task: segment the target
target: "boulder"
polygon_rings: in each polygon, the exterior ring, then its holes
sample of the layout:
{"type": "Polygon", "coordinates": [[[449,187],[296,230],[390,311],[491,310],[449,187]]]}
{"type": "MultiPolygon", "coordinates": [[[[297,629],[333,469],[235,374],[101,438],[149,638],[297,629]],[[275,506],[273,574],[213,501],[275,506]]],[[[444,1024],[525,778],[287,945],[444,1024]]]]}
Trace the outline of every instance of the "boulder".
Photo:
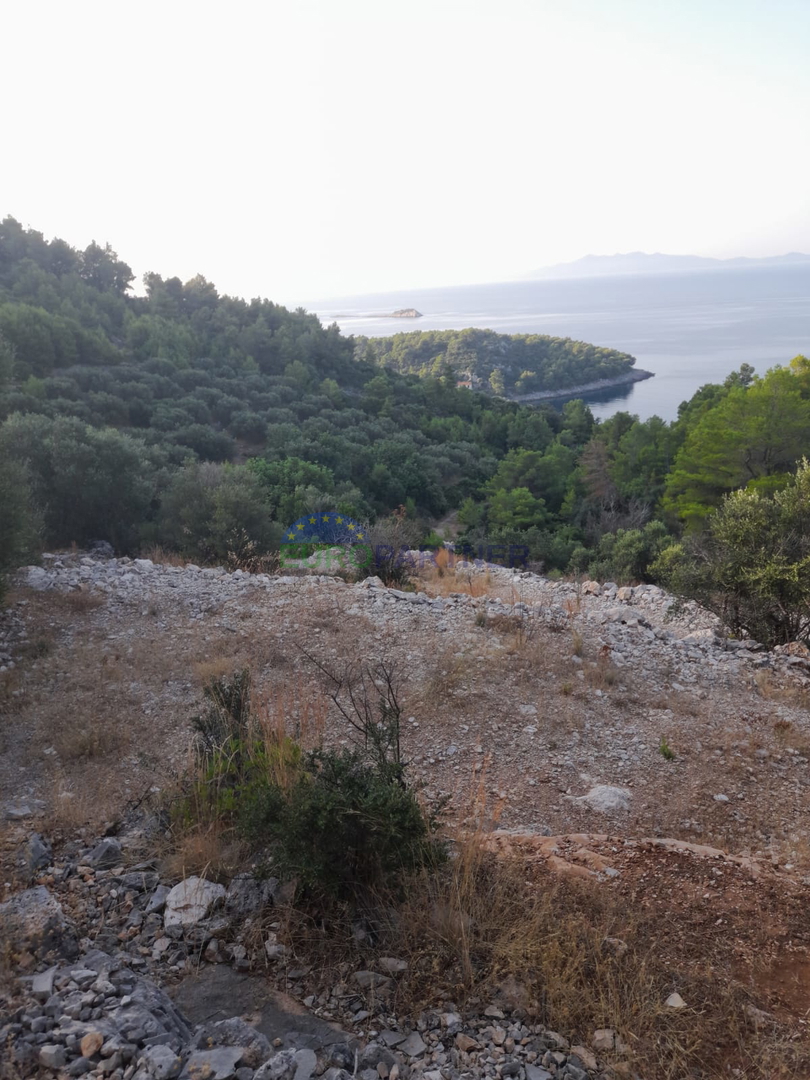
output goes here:
{"type": "Polygon", "coordinates": [[[84,858],[84,863],[99,870],[110,869],[119,866],[122,860],[122,851],[121,844],[115,839],[110,836],[101,840],[84,858]]]}
{"type": "Polygon", "coordinates": [[[66,919],[61,905],[45,886],[38,886],[16,894],[0,905],[0,922],[5,940],[12,949],[19,951],[30,951],[36,956],[53,950],[58,950],[65,958],[74,958],[78,952],[75,932],[66,919]]]}
{"type": "Polygon", "coordinates": [[[224,901],[226,894],[224,886],[211,882],[196,876],[192,876],[179,883],[167,895],[165,904],[164,927],[172,927],[189,928],[195,926],[207,917],[213,908],[224,901]]]}
{"type": "Polygon", "coordinates": [[[239,917],[245,916],[274,903],[279,883],[278,879],[271,877],[260,880],[249,873],[236,875],[228,888],[225,897],[225,908],[227,913],[239,917]]]}
{"type": "Polygon", "coordinates": [[[243,1053],[240,1060],[242,1065],[255,1069],[269,1058],[273,1052],[269,1041],[263,1034],[239,1017],[233,1017],[222,1021],[206,1023],[198,1027],[192,1046],[197,1049],[208,1049],[221,1046],[242,1048],[243,1053]]]}
{"type": "Polygon", "coordinates": [[[26,844],[25,851],[25,857],[27,868],[32,875],[38,870],[51,864],[53,856],[50,844],[37,832],[31,834],[26,844]]]}
{"type": "Polygon", "coordinates": [[[169,1045],[158,1044],[149,1047],[145,1050],[138,1063],[140,1069],[145,1071],[152,1080],[171,1080],[178,1075],[182,1066],[182,1060],[169,1045]]]}
{"type": "Polygon", "coordinates": [[[188,1059],[181,1075],[183,1080],[230,1080],[234,1075],[243,1053],[242,1049],[238,1047],[218,1047],[213,1049],[192,1053],[188,1059]]]}
{"type": "Polygon", "coordinates": [[[583,802],[596,812],[607,813],[618,811],[624,811],[629,810],[631,794],[628,789],[607,785],[596,785],[587,794],[578,798],[573,798],[572,801],[583,802]]]}

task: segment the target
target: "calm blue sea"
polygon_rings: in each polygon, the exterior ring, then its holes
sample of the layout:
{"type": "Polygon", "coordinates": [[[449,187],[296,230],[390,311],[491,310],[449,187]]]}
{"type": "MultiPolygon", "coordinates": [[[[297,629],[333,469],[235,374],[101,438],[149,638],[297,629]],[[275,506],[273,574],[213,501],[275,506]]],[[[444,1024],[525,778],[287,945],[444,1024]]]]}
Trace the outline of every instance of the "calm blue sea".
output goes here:
{"type": "Polygon", "coordinates": [[[637,367],[654,372],[656,377],[632,386],[586,396],[596,415],[605,418],[624,408],[645,419],[654,414],[668,420],[676,418],[678,406],[706,382],[719,382],[745,362],[761,373],[801,352],[810,355],[810,267],[690,272],[655,276],[633,276],[481,285],[358,296],[306,305],[326,323],[337,322],[344,333],[383,336],[405,331],[478,327],[505,333],[539,333],[569,337],[625,351],[636,357],[637,367]],[[416,307],[424,316],[415,320],[378,318],[373,316],[406,307],[416,307]]]}

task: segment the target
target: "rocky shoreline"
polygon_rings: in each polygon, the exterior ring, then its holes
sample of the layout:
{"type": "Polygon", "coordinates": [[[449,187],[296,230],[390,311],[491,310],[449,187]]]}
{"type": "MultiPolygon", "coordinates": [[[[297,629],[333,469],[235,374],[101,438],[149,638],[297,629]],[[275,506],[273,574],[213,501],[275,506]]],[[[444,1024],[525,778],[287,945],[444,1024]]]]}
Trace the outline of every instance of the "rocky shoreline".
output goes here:
{"type": "Polygon", "coordinates": [[[524,395],[509,395],[508,400],[521,404],[528,404],[532,402],[562,398],[572,398],[582,394],[636,383],[654,377],[655,373],[639,369],[634,369],[624,374],[611,378],[599,380],[573,387],[544,391],[540,391],[524,395]]]}

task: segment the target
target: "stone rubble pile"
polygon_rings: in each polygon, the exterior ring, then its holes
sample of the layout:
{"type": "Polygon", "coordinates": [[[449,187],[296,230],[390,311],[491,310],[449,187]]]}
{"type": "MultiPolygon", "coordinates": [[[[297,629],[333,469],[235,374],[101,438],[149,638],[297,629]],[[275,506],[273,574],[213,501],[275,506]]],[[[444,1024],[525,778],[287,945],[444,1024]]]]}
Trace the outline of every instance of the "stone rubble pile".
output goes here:
{"type": "MultiPolygon", "coordinates": [[[[443,597],[385,587],[378,577],[369,577],[351,586],[333,575],[266,575],[212,568],[165,566],[146,559],[108,558],[97,555],[43,555],[43,565],[21,570],[20,579],[34,590],[91,591],[108,596],[110,604],[183,604],[192,619],[203,619],[217,611],[224,602],[236,599],[247,610],[262,604],[283,604],[290,590],[312,589],[323,583],[345,589],[357,599],[351,613],[371,613],[386,621],[414,610],[432,613],[438,630],[451,631],[472,611],[488,620],[509,617],[556,629],[588,627],[599,632],[595,645],[606,647],[617,666],[641,664],[648,658],[668,657],[686,684],[695,680],[695,665],[716,668],[718,678],[735,678],[745,671],[767,668],[789,673],[802,685],[810,686],[810,654],[800,646],[768,651],[753,640],[724,637],[718,619],[692,602],[681,604],[657,586],[618,587],[615,583],[553,581],[532,573],[488,564],[469,564],[469,577],[488,575],[490,590],[506,592],[510,599],[459,592],[443,597]]],[[[7,647],[0,640],[0,663],[14,664],[7,647]]],[[[407,556],[416,567],[425,562],[424,552],[408,552],[407,556]]]]}
{"type": "MultiPolygon", "coordinates": [[[[523,1010],[493,1003],[464,1018],[451,1006],[421,1013],[413,1023],[401,1023],[389,1013],[388,994],[409,965],[395,958],[380,958],[376,969],[347,973],[346,982],[322,998],[357,1029],[313,1048],[311,1037],[288,1032],[271,1040],[240,1016],[192,1026],[159,983],[176,982],[185,969],[199,980],[212,965],[225,962],[245,971],[255,959],[238,940],[247,920],[271,909],[279,882],[242,872],[228,888],[194,876],[169,887],[154,870],[124,866],[120,842],[109,837],[65,860],[50,863],[46,843],[37,837],[23,854],[35,853],[40,883],[0,904],[6,947],[18,966],[14,989],[0,996],[0,1058],[16,1077],[85,1077],[103,1080],[309,1080],[312,1076],[332,1080],[467,1080],[509,1078],[520,1080],[579,1080],[612,1076],[601,1056],[627,1051],[619,1035],[609,1029],[594,1032],[589,1046],[571,1045],[563,1036],[531,1022],[523,1010]]],[[[308,974],[285,967],[285,985],[308,974]]],[[[274,959],[283,961],[282,947],[274,959]]]]}

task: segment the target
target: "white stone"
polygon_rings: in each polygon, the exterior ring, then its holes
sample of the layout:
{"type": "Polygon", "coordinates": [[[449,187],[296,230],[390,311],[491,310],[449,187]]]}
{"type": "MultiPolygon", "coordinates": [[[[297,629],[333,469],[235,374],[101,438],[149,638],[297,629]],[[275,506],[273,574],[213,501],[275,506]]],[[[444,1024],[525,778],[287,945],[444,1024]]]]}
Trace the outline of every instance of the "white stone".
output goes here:
{"type": "Polygon", "coordinates": [[[408,962],[401,959],[390,957],[381,957],[378,965],[390,974],[404,973],[408,968],[408,962]]]}
{"type": "Polygon", "coordinates": [[[210,882],[195,875],[177,884],[167,895],[163,926],[194,926],[206,917],[213,908],[224,901],[226,890],[224,886],[210,882]]]}
{"type": "Polygon", "coordinates": [[[591,1041],[591,1046],[598,1052],[610,1051],[614,1049],[615,1039],[615,1031],[612,1029],[598,1029],[594,1031],[591,1041]]]}
{"type": "Polygon", "coordinates": [[[629,789],[606,785],[596,785],[585,795],[578,798],[570,797],[572,801],[584,802],[592,809],[598,812],[606,813],[618,810],[629,810],[631,795],[629,789]]]}
{"type": "Polygon", "coordinates": [[[686,1003],[682,997],[676,991],[667,998],[665,1003],[667,1007],[677,1009],[686,1008],[686,1003]]]}

